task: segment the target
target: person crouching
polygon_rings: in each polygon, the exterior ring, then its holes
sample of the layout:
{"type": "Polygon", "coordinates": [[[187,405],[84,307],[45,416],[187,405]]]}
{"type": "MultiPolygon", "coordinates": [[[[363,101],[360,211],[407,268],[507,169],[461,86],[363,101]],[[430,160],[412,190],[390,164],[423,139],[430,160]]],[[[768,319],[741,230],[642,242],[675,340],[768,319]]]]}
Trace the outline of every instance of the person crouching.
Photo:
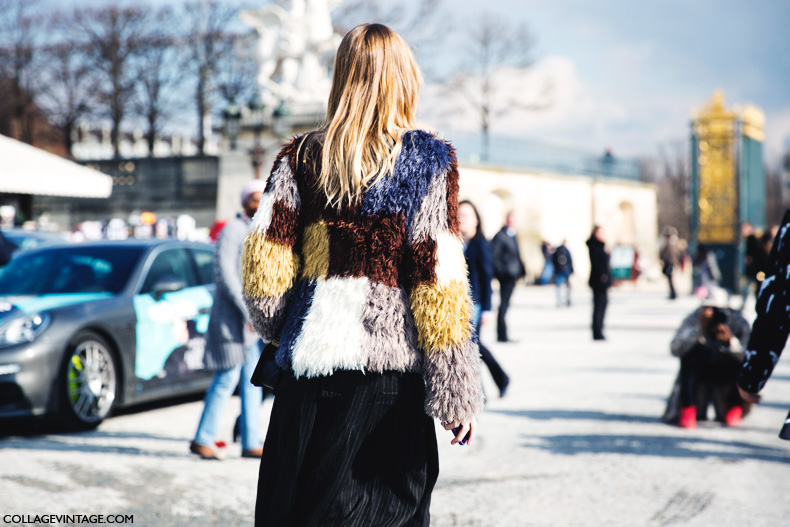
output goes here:
{"type": "Polygon", "coordinates": [[[695,428],[699,419],[706,419],[708,406],[713,402],[717,422],[723,422],[729,426],[737,426],[751,405],[743,400],[737,390],[736,381],[744,358],[743,349],[750,332],[749,324],[740,313],[727,307],[727,294],[722,290],[715,290],[703,301],[702,306],[687,316],[676,333],[671,343],[671,353],[680,359],[680,370],[663,420],[676,423],[683,428],[695,428]]]}

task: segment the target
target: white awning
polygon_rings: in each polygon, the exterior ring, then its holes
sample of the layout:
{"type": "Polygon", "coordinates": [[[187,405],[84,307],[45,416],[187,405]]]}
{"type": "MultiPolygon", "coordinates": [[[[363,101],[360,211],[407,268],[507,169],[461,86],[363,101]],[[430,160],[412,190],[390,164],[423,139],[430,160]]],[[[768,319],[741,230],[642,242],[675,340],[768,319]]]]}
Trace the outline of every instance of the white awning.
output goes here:
{"type": "Polygon", "coordinates": [[[0,193],[8,193],[95,198],[108,198],[112,192],[112,177],[63,158],[0,134],[0,193]]]}

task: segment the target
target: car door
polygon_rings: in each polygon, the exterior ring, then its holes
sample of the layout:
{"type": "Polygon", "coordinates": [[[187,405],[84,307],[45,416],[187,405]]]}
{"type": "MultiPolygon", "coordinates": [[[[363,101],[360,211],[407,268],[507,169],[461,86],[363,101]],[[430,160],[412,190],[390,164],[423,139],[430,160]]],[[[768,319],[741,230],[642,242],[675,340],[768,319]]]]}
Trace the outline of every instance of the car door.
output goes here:
{"type": "Polygon", "coordinates": [[[205,377],[206,373],[203,367],[205,336],[212,299],[211,291],[202,281],[192,256],[184,247],[164,248],[153,255],[139,291],[134,297],[134,306],[136,314],[136,352],[134,373],[138,384],[137,392],[167,387],[175,392],[188,388],[196,381],[205,377]]]}

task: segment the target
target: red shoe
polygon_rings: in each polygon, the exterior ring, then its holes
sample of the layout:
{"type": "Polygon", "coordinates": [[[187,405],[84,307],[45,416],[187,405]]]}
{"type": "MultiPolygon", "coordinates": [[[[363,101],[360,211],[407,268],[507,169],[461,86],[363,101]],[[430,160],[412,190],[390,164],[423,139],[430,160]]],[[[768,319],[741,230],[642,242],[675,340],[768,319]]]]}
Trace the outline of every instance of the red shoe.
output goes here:
{"type": "Polygon", "coordinates": [[[697,428],[696,410],[696,406],[689,406],[681,409],[679,418],[678,422],[678,426],[682,428],[693,429],[697,428]]]}
{"type": "Polygon", "coordinates": [[[739,426],[743,416],[743,408],[740,406],[734,406],[728,410],[725,416],[725,424],[731,427],[735,427],[739,426]]]}

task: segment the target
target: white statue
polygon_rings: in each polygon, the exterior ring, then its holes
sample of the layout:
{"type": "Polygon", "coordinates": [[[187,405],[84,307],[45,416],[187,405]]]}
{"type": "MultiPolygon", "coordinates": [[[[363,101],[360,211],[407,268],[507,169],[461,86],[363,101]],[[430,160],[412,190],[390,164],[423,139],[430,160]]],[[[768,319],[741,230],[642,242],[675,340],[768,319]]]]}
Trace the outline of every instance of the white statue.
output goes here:
{"type": "Polygon", "coordinates": [[[326,65],[328,56],[336,51],[340,38],[333,30],[330,12],[341,0],[277,0],[277,4],[268,5],[259,9],[240,12],[240,20],[258,33],[246,42],[246,49],[236,49],[240,53],[255,57],[259,67],[258,82],[262,89],[263,103],[271,107],[285,100],[294,110],[303,105],[325,104],[330,88],[330,81],[326,65]]]}

